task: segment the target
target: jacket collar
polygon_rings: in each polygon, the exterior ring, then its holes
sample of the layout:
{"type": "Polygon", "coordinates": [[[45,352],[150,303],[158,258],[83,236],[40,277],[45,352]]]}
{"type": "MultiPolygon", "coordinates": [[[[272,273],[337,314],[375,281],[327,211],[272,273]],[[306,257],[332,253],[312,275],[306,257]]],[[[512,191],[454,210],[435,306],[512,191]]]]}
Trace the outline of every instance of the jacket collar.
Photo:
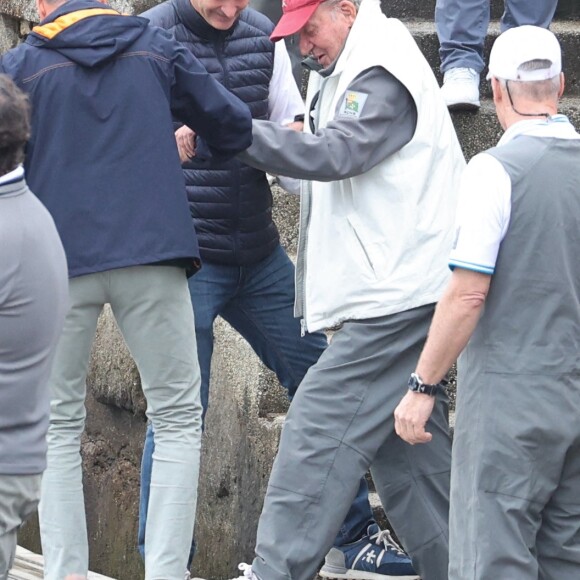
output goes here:
{"type": "Polygon", "coordinates": [[[210,41],[223,40],[232,34],[236,28],[239,22],[239,17],[229,30],[219,30],[211,26],[194,8],[189,0],[173,0],[173,4],[181,20],[188,29],[201,39],[210,41]]]}
{"type": "Polygon", "coordinates": [[[20,165],[13,170],[12,170],[6,174],[0,176],[0,186],[22,180],[24,177],[24,168],[20,165]]]}

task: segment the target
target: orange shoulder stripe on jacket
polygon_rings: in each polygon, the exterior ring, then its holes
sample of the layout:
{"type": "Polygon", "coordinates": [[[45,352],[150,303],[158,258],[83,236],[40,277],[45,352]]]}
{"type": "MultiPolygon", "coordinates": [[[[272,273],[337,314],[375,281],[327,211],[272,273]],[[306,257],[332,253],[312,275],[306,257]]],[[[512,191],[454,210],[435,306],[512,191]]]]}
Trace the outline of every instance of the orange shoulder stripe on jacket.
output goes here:
{"type": "Polygon", "coordinates": [[[93,9],[89,9],[72,12],[64,15],[51,22],[41,26],[40,25],[33,27],[33,32],[34,32],[48,39],[54,38],[57,34],[79,21],[92,16],[99,15],[120,15],[120,13],[112,9],[102,9],[97,8],[93,9]]]}

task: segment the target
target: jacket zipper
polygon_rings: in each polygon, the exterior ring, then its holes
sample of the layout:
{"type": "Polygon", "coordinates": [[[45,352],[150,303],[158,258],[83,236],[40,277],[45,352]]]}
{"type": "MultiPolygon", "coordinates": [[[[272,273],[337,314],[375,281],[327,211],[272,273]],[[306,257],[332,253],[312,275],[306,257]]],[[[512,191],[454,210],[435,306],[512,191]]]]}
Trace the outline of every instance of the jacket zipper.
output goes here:
{"type": "MultiPolygon", "coordinates": [[[[301,337],[304,337],[308,330],[307,323],[306,288],[307,273],[306,258],[308,243],[308,239],[313,200],[312,189],[312,182],[307,180],[305,192],[301,193],[300,206],[300,220],[297,265],[297,272],[302,278],[296,286],[296,308],[295,315],[301,317],[301,337]]],[[[319,125],[320,106],[318,106],[314,111],[314,120],[315,130],[319,125]]],[[[323,80],[318,93],[318,104],[321,104],[323,90],[326,83],[323,80]]]]}
{"type": "MultiPolygon", "coordinates": [[[[236,173],[231,181],[230,186],[233,190],[235,183],[236,195],[236,209],[233,221],[233,239],[234,245],[233,250],[235,263],[238,263],[239,259],[239,250],[240,246],[239,237],[240,213],[240,168],[238,164],[236,168],[236,173]]],[[[215,49],[218,60],[223,71],[223,85],[226,89],[231,90],[229,84],[229,78],[227,64],[227,60],[224,55],[225,39],[220,37],[214,44],[215,49]]]]}

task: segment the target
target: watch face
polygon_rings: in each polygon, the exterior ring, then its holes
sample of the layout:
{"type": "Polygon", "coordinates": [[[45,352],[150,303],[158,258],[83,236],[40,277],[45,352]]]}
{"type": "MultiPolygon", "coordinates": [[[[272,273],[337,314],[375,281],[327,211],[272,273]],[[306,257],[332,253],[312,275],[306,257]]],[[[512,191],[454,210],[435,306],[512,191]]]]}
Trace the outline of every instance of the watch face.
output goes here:
{"type": "Polygon", "coordinates": [[[420,382],[418,376],[414,373],[412,373],[409,379],[408,384],[408,388],[413,391],[416,392],[420,390],[421,383],[420,382]]]}
{"type": "Polygon", "coordinates": [[[437,385],[428,385],[424,384],[420,378],[416,373],[412,373],[409,379],[408,383],[408,387],[411,391],[432,396],[436,393],[437,389],[437,385]]]}

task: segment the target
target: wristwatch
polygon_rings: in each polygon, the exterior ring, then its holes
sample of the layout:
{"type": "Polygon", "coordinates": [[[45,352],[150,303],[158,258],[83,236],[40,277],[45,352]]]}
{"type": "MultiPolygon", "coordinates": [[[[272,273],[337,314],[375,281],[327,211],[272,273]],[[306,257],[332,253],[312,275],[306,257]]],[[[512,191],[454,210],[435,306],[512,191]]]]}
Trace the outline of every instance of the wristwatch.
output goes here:
{"type": "Polygon", "coordinates": [[[448,383],[446,378],[442,379],[439,383],[435,384],[428,384],[424,383],[420,376],[416,373],[412,373],[409,379],[408,383],[408,387],[410,391],[418,393],[425,394],[431,396],[435,396],[439,390],[444,390],[448,383]]]}

